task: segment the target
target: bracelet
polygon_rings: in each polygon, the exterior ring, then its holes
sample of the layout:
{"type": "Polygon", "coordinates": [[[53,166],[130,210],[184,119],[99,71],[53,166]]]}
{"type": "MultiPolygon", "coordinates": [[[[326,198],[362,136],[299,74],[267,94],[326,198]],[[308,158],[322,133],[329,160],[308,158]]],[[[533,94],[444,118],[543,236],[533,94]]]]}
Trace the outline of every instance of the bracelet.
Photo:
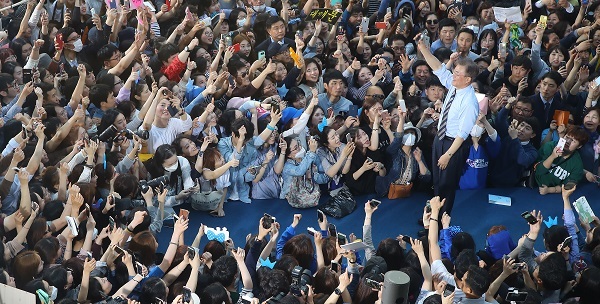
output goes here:
{"type": "Polygon", "coordinates": [[[178,246],[180,245],[177,243],[171,242],[168,244],[178,246]]]}
{"type": "Polygon", "coordinates": [[[439,223],[438,219],[432,218],[429,219],[430,221],[434,221],[439,223]]]}
{"type": "Polygon", "coordinates": [[[135,280],[135,276],[133,279],[132,277],[132,280],[139,284],[140,282],[141,281],[135,280]]]}
{"type": "Polygon", "coordinates": [[[133,233],[133,230],[128,226],[127,225],[126,230],[129,231],[131,233],[133,233]]]}
{"type": "Polygon", "coordinates": [[[271,131],[276,131],[277,129],[277,127],[274,127],[268,124],[267,124],[266,128],[271,131]]]}

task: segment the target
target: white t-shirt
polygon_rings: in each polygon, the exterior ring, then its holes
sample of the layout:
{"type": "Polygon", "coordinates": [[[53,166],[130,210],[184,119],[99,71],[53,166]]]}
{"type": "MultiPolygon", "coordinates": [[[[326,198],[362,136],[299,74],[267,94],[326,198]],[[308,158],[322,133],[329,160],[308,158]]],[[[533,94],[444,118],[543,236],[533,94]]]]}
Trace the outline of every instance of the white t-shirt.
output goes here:
{"type": "Polygon", "coordinates": [[[154,125],[153,124],[149,132],[149,137],[148,141],[149,153],[153,154],[159,146],[166,144],[171,144],[178,135],[191,129],[192,125],[192,121],[189,115],[186,115],[187,120],[183,120],[176,118],[170,118],[169,122],[166,128],[161,128],[154,125]]]}

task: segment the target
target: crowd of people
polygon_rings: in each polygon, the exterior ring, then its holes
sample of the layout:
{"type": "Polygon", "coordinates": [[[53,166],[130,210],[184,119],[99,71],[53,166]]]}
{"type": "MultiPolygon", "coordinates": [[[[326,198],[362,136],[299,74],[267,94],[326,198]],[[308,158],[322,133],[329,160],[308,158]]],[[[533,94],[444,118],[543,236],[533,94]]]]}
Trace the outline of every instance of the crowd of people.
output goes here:
{"type": "Polygon", "coordinates": [[[569,198],[578,184],[599,183],[600,119],[600,2],[589,0],[440,0],[186,0],[48,0],[32,1],[0,0],[0,157],[1,238],[0,282],[35,294],[36,303],[381,303],[383,274],[398,269],[411,276],[408,303],[597,303],[600,291],[600,220],[580,217],[578,226],[569,198]],[[387,237],[375,247],[371,234],[376,201],[366,202],[362,239],[369,247],[363,252],[345,251],[340,245],[357,239],[330,230],[324,213],[312,237],[294,230],[302,217],[296,214],[286,230],[266,214],[240,249],[201,226],[192,245],[183,242],[190,215],[176,211],[181,208],[224,218],[224,204],[252,203],[256,199],[281,199],[298,209],[315,207],[322,201],[355,205],[355,197],[366,195],[402,200],[419,190],[433,197],[423,211],[423,230],[418,238],[387,237]],[[543,223],[540,211],[528,213],[530,232],[514,243],[506,226],[491,226],[484,249],[477,251],[472,235],[449,223],[456,190],[528,186],[541,195],[561,193],[564,203],[564,225],[543,223]],[[174,230],[166,252],[157,254],[157,235],[167,225],[174,230]],[[511,6],[520,12],[499,19],[495,14],[511,6]],[[532,249],[541,231],[544,251],[532,249]],[[205,233],[209,242],[199,248],[205,233]]]}

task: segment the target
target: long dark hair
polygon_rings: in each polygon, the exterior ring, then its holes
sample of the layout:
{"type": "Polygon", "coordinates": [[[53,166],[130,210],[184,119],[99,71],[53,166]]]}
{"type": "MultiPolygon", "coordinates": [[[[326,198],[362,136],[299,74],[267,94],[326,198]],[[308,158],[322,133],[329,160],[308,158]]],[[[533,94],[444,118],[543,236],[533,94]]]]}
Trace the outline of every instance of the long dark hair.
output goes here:
{"type": "MultiPolygon", "coordinates": [[[[163,162],[167,159],[177,155],[176,151],[171,145],[167,144],[163,144],[157,148],[155,152],[154,157],[149,160],[145,163],[146,167],[152,178],[156,178],[165,175],[164,172],[163,162]]],[[[177,169],[171,173],[169,181],[169,185],[174,187],[178,181],[178,177],[182,177],[181,165],[179,164],[177,169]]]]}

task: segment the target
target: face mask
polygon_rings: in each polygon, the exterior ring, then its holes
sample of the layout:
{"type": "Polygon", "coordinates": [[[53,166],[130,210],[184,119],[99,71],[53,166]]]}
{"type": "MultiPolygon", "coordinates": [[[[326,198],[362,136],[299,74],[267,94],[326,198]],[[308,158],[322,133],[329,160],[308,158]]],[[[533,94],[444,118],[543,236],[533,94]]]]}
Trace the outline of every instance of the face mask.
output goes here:
{"type": "Polygon", "coordinates": [[[83,43],[82,43],[81,39],[77,39],[79,40],[76,40],[73,44],[74,49],[72,49],[76,52],[80,52],[81,51],[83,47],[83,43]]]}
{"type": "Polygon", "coordinates": [[[255,6],[253,6],[253,9],[257,12],[264,12],[266,10],[266,6],[264,3],[263,5],[255,6]]]}
{"type": "Polygon", "coordinates": [[[52,286],[50,286],[51,290],[51,293],[50,298],[52,301],[56,300],[58,291],[56,287],[52,286]]]}
{"type": "Polygon", "coordinates": [[[408,146],[412,146],[414,145],[416,141],[416,137],[415,135],[411,133],[408,133],[403,135],[402,140],[403,145],[408,146]]]}
{"type": "Polygon", "coordinates": [[[301,146],[300,151],[299,151],[295,154],[295,158],[304,158],[304,157],[306,153],[306,151],[303,146],[302,148],[301,146]]]}
{"type": "Polygon", "coordinates": [[[472,129],[470,133],[471,136],[474,137],[481,137],[481,136],[485,129],[482,127],[476,124],[475,124],[472,129]]]}
{"type": "Polygon", "coordinates": [[[90,138],[93,134],[94,136],[97,132],[97,127],[94,123],[91,128],[87,130],[88,135],[90,135],[90,138]]]}
{"type": "Polygon", "coordinates": [[[246,18],[238,20],[237,19],[237,23],[238,27],[242,27],[244,26],[246,22],[246,18]]]}
{"type": "Polygon", "coordinates": [[[165,170],[169,172],[173,172],[177,170],[178,168],[179,163],[177,162],[175,163],[169,167],[165,167],[165,170]]]}

